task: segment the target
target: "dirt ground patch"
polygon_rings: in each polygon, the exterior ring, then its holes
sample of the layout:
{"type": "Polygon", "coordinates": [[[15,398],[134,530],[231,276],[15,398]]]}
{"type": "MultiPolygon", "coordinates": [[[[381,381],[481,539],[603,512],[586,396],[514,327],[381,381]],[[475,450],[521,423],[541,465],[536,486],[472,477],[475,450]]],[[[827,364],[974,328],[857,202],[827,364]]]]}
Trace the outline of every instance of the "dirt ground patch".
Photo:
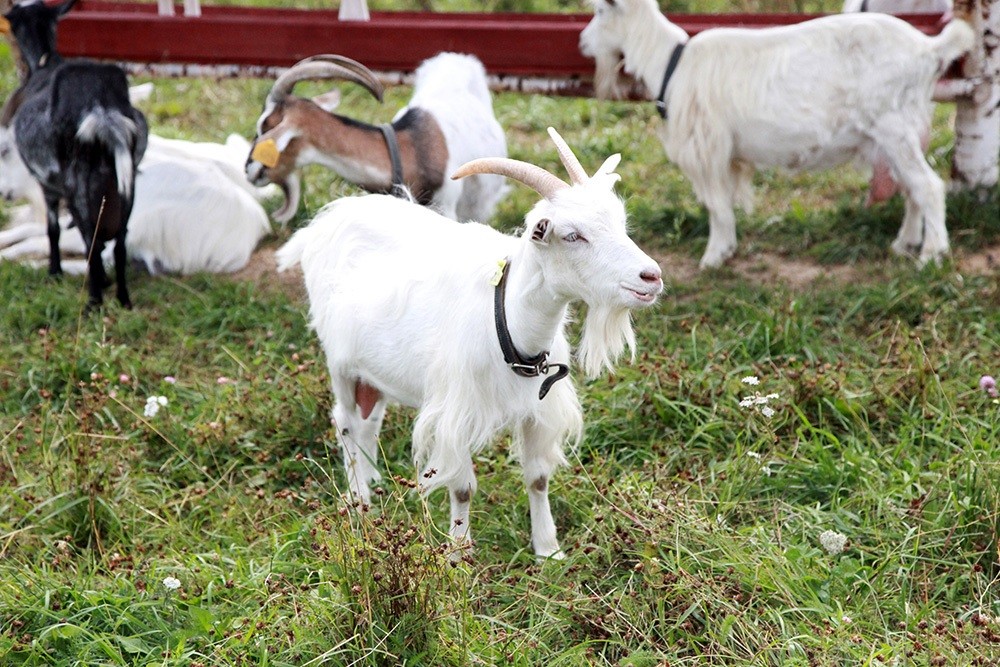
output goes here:
{"type": "Polygon", "coordinates": [[[259,248],[254,252],[246,266],[229,276],[233,280],[249,282],[262,289],[276,289],[286,294],[292,299],[304,301],[307,297],[301,270],[298,266],[283,272],[278,272],[275,255],[277,248],[270,246],[264,246],[259,248]]]}
{"type": "MultiPolygon", "coordinates": [[[[765,252],[756,252],[747,256],[738,256],[728,261],[726,267],[753,283],[785,286],[794,290],[805,289],[819,281],[845,284],[865,280],[871,265],[824,265],[808,260],[798,259],[765,252]]],[[[975,252],[955,251],[953,256],[959,273],[973,275],[987,275],[1000,273],[1000,243],[975,252]]],[[[666,282],[686,282],[694,279],[699,273],[697,260],[680,254],[660,252],[653,255],[660,265],[666,282]]]]}

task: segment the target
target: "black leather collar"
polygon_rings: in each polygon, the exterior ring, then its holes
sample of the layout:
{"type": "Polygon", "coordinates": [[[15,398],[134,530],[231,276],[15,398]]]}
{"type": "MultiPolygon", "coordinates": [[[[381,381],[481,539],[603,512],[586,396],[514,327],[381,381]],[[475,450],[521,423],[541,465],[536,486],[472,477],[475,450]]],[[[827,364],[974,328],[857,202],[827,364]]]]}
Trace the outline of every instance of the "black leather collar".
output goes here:
{"type": "Polygon", "coordinates": [[[667,116],[667,105],[664,98],[669,81],[675,70],[685,46],[685,43],[678,43],[675,47],[670,57],[655,104],[661,118],[666,120],[667,116]]]}
{"type": "Polygon", "coordinates": [[[530,377],[547,376],[539,389],[539,401],[545,397],[554,383],[568,376],[569,369],[567,365],[562,363],[548,364],[549,351],[543,351],[536,356],[527,358],[522,356],[515,347],[507,327],[504,302],[507,272],[510,262],[505,260],[500,271],[500,277],[495,286],[494,311],[494,316],[497,335],[502,352],[504,360],[515,374],[521,377],[530,377]],[[554,374],[549,374],[554,368],[554,374]]]}

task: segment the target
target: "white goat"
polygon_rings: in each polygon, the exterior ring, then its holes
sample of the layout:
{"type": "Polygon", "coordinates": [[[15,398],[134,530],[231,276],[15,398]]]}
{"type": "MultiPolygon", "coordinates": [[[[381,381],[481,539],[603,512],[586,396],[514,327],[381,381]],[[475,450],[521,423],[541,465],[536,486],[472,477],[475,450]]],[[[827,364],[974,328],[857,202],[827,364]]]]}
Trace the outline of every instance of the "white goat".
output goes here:
{"type": "Polygon", "coordinates": [[[477,485],[471,457],[503,430],[510,430],[521,461],[530,504],[533,548],[538,557],[562,557],[546,491],[551,472],[564,461],[562,445],[567,438],[580,435],[583,415],[571,380],[559,382],[567,373],[571,349],[563,331],[570,303],[581,300],[589,306],[582,340],[581,363],[592,377],[635,343],[629,309],[651,305],[663,287],[659,268],[626,234],[624,205],[612,191],[619,156],[610,157],[592,178],[588,176],[560,137],[550,129],[574,185],[569,185],[539,167],[506,158],[476,160],[460,168],[453,179],[483,173],[506,175],[535,189],[543,198],[527,215],[524,235],[513,238],[478,222],[461,225],[410,202],[383,195],[344,198],[330,205],[277,252],[280,271],[301,262],[310,301],[311,321],[325,349],[335,401],[332,413],[353,497],[364,504],[370,501],[369,481],[377,480],[377,437],[387,402],[419,408],[413,436],[413,453],[424,492],[445,485],[451,493],[451,534],[461,545],[470,541],[469,506],[477,485]]]}
{"type": "Polygon", "coordinates": [[[709,241],[700,266],[719,267],[736,249],[734,203],[749,209],[752,197],[752,174],[755,167],[782,167],[794,170],[823,169],[855,159],[871,164],[880,158],[887,161],[906,198],[904,221],[892,249],[906,255],[919,249],[919,263],[936,260],[949,251],[944,185],[923,156],[920,137],[929,131],[933,85],[942,72],[973,44],[973,31],[965,20],[954,20],[936,37],[927,37],[905,22],[884,14],[848,14],[825,17],[795,25],[766,29],[710,29],[691,38],[662,14],[653,0],[595,0],[595,16],[580,36],[581,51],[596,59],[595,86],[599,95],[613,96],[620,64],[663,102],[659,134],[667,153],[690,180],[696,196],[707,207],[710,218],[709,241]],[[677,66],[668,77],[670,60],[677,66]]]}
{"type": "MultiPolygon", "coordinates": [[[[245,266],[257,243],[271,231],[266,213],[251,194],[238,166],[230,158],[225,169],[220,161],[202,156],[213,151],[210,145],[193,145],[185,152],[186,142],[152,138],[139,168],[135,183],[135,202],[131,216],[126,243],[130,256],[143,262],[150,273],[232,272],[245,266]]],[[[0,193],[6,200],[25,199],[29,201],[27,212],[19,211],[14,225],[0,233],[0,257],[9,260],[47,254],[49,249],[45,220],[45,205],[39,185],[31,176],[15,148],[12,127],[0,127],[0,193]]],[[[85,255],[86,249],[78,233],[60,236],[60,247],[63,252],[85,255]]],[[[66,269],[75,273],[82,268],[69,262],[66,269]]],[[[62,216],[60,222],[64,228],[70,224],[69,216],[62,216]]],[[[215,145],[217,154],[224,155],[225,146],[215,145]]],[[[238,141],[230,151],[234,154],[239,147],[238,141]]]]}
{"type": "Polygon", "coordinates": [[[397,113],[391,124],[371,125],[331,113],[341,100],[337,91],[308,100],[292,95],[292,89],[300,80],[343,79],[360,84],[381,101],[383,87],[368,69],[351,59],[333,55],[312,56],[296,64],[275,81],[257,125],[257,135],[246,165],[247,178],[254,184],[278,183],[286,195],[286,203],[274,216],[282,224],[294,217],[301,196],[297,167],[315,163],[326,166],[345,179],[370,192],[388,192],[405,185],[419,203],[432,206],[448,217],[459,220],[487,220],[506,191],[504,180],[496,175],[477,175],[459,183],[445,177],[463,163],[482,157],[502,157],[507,155],[504,133],[494,116],[484,68],[475,56],[444,52],[422,63],[417,70],[411,102],[397,113]]]}

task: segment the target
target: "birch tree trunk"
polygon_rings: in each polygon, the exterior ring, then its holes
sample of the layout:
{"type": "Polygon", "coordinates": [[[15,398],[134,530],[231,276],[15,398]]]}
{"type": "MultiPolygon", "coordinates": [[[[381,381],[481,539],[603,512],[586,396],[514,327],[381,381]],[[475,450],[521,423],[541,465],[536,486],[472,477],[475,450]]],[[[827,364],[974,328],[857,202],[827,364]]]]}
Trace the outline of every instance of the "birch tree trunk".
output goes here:
{"type": "Polygon", "coordinates": [[[963,76],[975,84],[970,95],[958,97],[955,126],[955,149],[952,167],[952,188],[958,190],[995,189],[1000,178],[1000,0],[972,0],[966,3],[955,2],[956,15],[969,5],[972,23],[978,35],[976,44],[964,61],[963,76]]]}

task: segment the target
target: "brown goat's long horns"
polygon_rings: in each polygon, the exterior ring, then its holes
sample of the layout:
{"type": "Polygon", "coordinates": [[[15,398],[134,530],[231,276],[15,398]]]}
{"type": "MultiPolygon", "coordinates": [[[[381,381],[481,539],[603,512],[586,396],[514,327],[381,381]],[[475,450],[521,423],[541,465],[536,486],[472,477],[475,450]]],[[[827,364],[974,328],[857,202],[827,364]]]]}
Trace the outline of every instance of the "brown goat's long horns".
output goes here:
{"type": "Polygon", "coordinates": [[[383,97],[383,87],[371,71],[361,64],[349,58],[332,54],[320,54],[301,60],[279,76],[271,88],[270,97],[275,100],[280,100],[290,94],[295,84],[304,80],[342,79],[361,85],[381,102],[383,97]]]}

